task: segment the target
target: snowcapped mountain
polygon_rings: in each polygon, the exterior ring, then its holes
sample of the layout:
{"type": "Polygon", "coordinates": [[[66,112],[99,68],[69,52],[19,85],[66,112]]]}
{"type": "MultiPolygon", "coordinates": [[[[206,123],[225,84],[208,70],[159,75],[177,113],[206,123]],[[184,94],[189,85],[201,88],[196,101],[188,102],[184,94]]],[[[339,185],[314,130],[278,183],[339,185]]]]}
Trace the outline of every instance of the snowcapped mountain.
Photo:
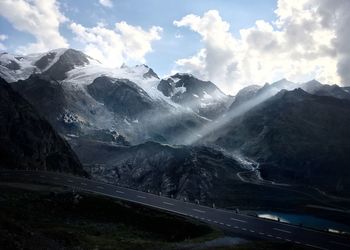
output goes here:
{"type": "Polygon", "coordinates": [[[263,86],[255,85],[251,85],[244,88],[239,91],[229,109],[231,110],[238,107],[244,103],[248,101],[253,101],[256,99],[261,99],[266,100],[276,94],[282,90],[286,90],[290,91],[295,89],[300,88],[309,93],[320,96],[331,96],[336,98],[345,99],[350,99],[350,93],[346,89],[339,86],[335,84],[331,85],[323,84],[315,80],[313,80],[303,83],[296,83],[283,79],[278,81],[271,84],[267,83],[263,86]]]}
{"type": "Polygon", "coordinates": [[[209,119],[215,118],[227,110],[227,108],[229,101],[229,96],[225,95],[216,85],[209,81],[203,81],[196,78],[192,75],[188,74],[181,74],[177,73],[177,74],[162,80],[158,83],[157,89],[162,92],[164,96],[169,97],[172,101],[181,105],[182,106],[192,110],[200,115],[209,119]]]}
{"type": "Polygon", "coordinates": [[[13,82],[26,79],[32,74],[44,74],[55,80],[63,80],[66,76],[65,74],[72,69],[78,66],[84,66],[93,62],[98,63],[95,60],[87,56],[81,52],[73,49],[56,49],[46,53],[34,54],[23,56],[17,56],[6,53],[0,54],[0,76],[4,78],[8,82],[13,82]]]}
{"type": "Polygon", "coordinates": [[[16,56],[6,53],[1,53],[0,56],[0,76],[5,80],[8,82],[14,82],[21,79],[25,79],[29,77],[34,72],[36,68],[33,64],[33,62],[34,62],[40,58],[40,56],[39,55],[23,56],[16,56]]]}
{"type": "Polygon", "coordinates": [[[102,65],[91,64],[84,67],[78,67],[70,71],[67,77],[64,81],[77,86],[85,85],[92,82],[100,76],[104,76],[115,79],[126,79],[134,83],[152,99],[156,101],[172,107],[178,109],[182,108],[188,111],[192,111],[205,118],[209,118],[209,113],[214,109],[216,112],[220,109],[219,113],[225,111],[229,99],[214,83],[202,81],[188,74],[177,74],[168,78],[160,80],[157,74],[150,68],[146,65],[137,65],[134,67],[129,67],[125,65],[119,68],[113,69],[103,67],[102,65]]]}
{"type": "Polygon", "coordinates": [[[323,85],[315,81],[302,84],[293,83],[285,79],[260,87],[256,85],[249,86],[241,90],[232,101],[232,97],[225,95],[213,82],[200,80],[189,74],[178,74],[162,79],[150,68],[146,65],[138,65],[131,67],[124,65],[119,68],[107,68],[99,62],[79,51],[72,49],[57,49],[46,53],[23,56],[16,56],[5,53],[0,54],[0,73],[8,82],[12,82],[13,88],[19,92],[43,114],[60,133],[70,137],[85,137],[136,144],[149,140],[154,140],[166,143],[184,144],[183,139],[190,136],[202,135],[201,128],[211,123],[221,124],[220,120],[229,121],[233,111],[240,113],[262,103],[284,89],[291,90],[300,87],[312,94],[333,96],[339,98],[349,98],[350,93],[336,85],[323,85]]]}
{"type": "Polygon", "coordinates": [[[1,65],[0,73],[8,82],[12,82],[13,87],[38,109],[51,123],[60,132],[67,136],[81,137],[88,136],[95,138],[108,138],[113,141],[114,135],[118,134],[118,141],[137,143],[150,139],[170,143],[181,143],[176,140],[178,134],[185,135],[193,132],[218,114],[225,112],[229,98],[212,83],[199,80],[192,76],[185,74],[178,74],[170,78],[161,80],[155,72],[146,65],[138,65],[131,67],[124,65],[119,68],[108,68],[81,52],[73,49],[57,49],[46,53],[24,56],[15,56],[5,53],[1,54],[0,61],[1,65]],[[163,83],[171,81],[171,96],[162,90],[163,83]],[[128,139],[120,141],[120,136],[128,139]]]}

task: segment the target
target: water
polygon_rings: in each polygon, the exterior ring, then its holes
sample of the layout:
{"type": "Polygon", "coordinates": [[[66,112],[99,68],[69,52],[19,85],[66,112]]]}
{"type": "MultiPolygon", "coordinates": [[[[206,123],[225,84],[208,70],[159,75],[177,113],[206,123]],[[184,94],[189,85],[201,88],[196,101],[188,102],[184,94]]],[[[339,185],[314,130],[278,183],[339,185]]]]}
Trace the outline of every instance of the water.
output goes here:
{"type": "Polygon", "coordinates": [[[350,232],[350,225],[348,225],[332,221],[326,219],[322,219],[311,215],[293,214],[289,213],[273,212],[257,211],[258,217],[276,220],[279,218],[281,222],[291,223],[292,224],[298,225],[302,224],[304,226],[321,230],[336,230],[342,232],[350,232]]]}

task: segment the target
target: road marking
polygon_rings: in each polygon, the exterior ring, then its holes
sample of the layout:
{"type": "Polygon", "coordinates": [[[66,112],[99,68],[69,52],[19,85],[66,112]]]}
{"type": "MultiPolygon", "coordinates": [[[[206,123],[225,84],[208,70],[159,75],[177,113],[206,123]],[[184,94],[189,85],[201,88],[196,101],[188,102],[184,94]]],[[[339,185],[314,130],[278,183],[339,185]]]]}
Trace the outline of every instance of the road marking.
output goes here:
{"type": "Polygon", "coordinates": [[[167,205],[175,206],[174,205],[174,204],[167,202],[161,202],[167,205]]]}
{"type": "Polygon", "coordinates": [[[277,228],[273,228],[273,230],[274,230],[286,233],[290,234],[292,232],[289,231],[277,228]]]}
{"type": "Polygon", "coordinates": [[[68,182],[73,183],[73,181],[72,180],[68,180],[68,182]]]}
{"type": "Polygon", "coordinates": [[[201,213],[205,213],[205,211],[197,209],[191,209],[194,211],[201,213]]]}
{"type": "Polygon", "coordinates": [[[274,237],[272,235],[269,234],[266,236],[270,237],[274,237]]]}
{"type": "Polygon", "coordinates": [[[117,193],[124,194],[124,192],[118,190],[114,191],[117,193]]]}
{"type": "Polygon", "coordinates": [[[291,240],[289,239],[285,239],[285,241],[291,242],[291,240]]]}
{"type": "Polygon", "coordinates": [[[207,219],[207,221],[211,222],[211,219],[207,219]]]}
{"type": "Polygon", "coordinates": [[[102,189],[103,189],[105,188],[101,186],[97,186],[97,188],[102,189]]]}
{"type": "Polygon", "coordinates": [[[282,238],[277,236],[278,237],[274,237],[278,239],[282,239],[282,238]]]}
{"type": "Polygon", "coordinates": [[[350,248],[350,245],[338,242],[332,241],[330,242],[336,244],[343,246],[348,247],[350,248]]]}
{"type": "Polygon", "coordinates": [[[294,242],[297,244],[301,244],[301,242],[297,241],[294,242]]]}
{"type": "Polygon", "coordinates": [[[236,229],[240,228],[238,226],[234,226],[235,230],[236,229]]]}
{"type": "Polygon", "coordinates": [[[214,220],[213,222],[215,223],[219,223],[218,222],[214,220]]]}
{"type": "Polygon", "coordinates": [[[221,222],[219,224],[223,225],[225,224],[221,222]]]}
{"type": "Polygon", "coordinates": [[[247,229],[245,228],[240,228],[244,231],[247,231],[247,229]]]}
{"type": "Polygon", "coordinates": [[[263,232],[259,232],[260,235],[264,235],[264,233],[263,232]]]}
{"type": "Polygon", "coordinates": [[[146,197],[138,195],[136,196],[139,198],[146,199],[146,197]]]}
{"type": "Polygon", "coordinates": [[[226,224],[226,226],[231,227],[231,225],[230,224],[226,224]]]}
{"type": "Polygon", "coordinates": [[[328,249],[317,246],[310,244],[306,244],[306,246],[307,246],[319,249],[324,250],[328,250],[328,249]]]}
{"type": "Polygon", "coordinates": [[[255,231],[253,230],[249,230],[250,232],[255,233],[255,231]]]}
{"type": "Polygon", "coordinates": [[[203,220],[207,220],[205,218],[202,217],[199,219],[203,220]]]}
{"type": "MultiPolygon", "coordinates": [[[[160,209],[164,209],[163,208],[158,206],[146,203],[139,201],[137,201],[137,203],[147,206],[154,208],[160,209]]],[[[91,190],[91,192],[102,195],[114,198],[116,198],[115,196],[108,194],[97,191],[95,191],[91,190]]],[[[187,214],[179,212],[180,211],[176,211],[171,209],[167,209],[167,211],[181,215],[187,215],[187,214]]],[[[124,198],[124,200],[128,200],[126,199],[124,198]]],[[[87,191],[89,190],[84,189],[87,191]]],[[[190,214],[189,216],[191,216],[190,214]]]]}
{"type": "Polygon", "coordinates": [[[233,218],[229,218],[232,220],[244,223],[248,223],[246,221],[238,219],[233,218]]]}
{"type": "Polygon", "coordinates": [[[87,184],[82,182],[81,181],[81,185],[87,186],[87,184]]]}

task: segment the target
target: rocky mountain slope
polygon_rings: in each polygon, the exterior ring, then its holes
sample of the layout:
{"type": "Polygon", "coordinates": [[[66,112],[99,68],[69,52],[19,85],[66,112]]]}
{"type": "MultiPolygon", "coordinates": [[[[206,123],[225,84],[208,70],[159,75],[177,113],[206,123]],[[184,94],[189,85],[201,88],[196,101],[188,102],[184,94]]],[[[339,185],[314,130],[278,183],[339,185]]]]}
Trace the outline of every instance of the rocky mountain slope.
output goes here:
{"type": "Polygon", "coordinates": [[[51,170],[77,174],[82,175],[87,175],[74,152],[73,152],[68,143],[59,136],[53,129],[50,124],[39,115],[32,106],[10,87],[8,83],[0,78],[0,166],[4,168],[51,170]]]}
{"type": "Polygon", "coordinates": [[[216,131],[211,134],[211,140],[230,151],[238,151],[260,163],[261,172],[263,177],[274,181],[316,186],[326,191],[349,196],[350,192],[350,170],[349,166],[350,158],[350,101],[333,97],[312,95],[299,88],[292,91],[283,90],[273,97],[247,112],[222,128],[221,131],[216,131]]]}
{"type": "MultiPolygon", "coordinates": [[[[210,206],[214,203],[217,207],[233,208],[237,207],[249,209],[260,207],[260,209],[295,208],[310,204],[319,204],[318,195],[314,198],[306,193],[298,192],[276,185],[259,185],[259,180],[250,182],[249,180],[242,181],[242,174],[253,173],[256,164],[237,154],[229,155],[213,148],[204,146],[173,146],[150,142],[133,146],[120,146],[91,140],[71,139],[70,143],[83,163],[85,168],[93,177],[106,182],[113,183],[156,194],[181,199],[193,202],[198,202],[210,206]]],[[[335,205],[333,201],[322,196],[322,201],[335,205]]]]}
{"type": "Polygon", "coordinates": [[[231,184],[239,181],[236,173],[242,170],[241,164],[235,159],[227,156],[216,150],[206,147],[200,146],[196,147],[188,146],[172,146],[151,142],[129,147],[111,145],[103,142],[77,140],[71,143],[82,162],[91,172],[92,176],[112,183],[116,183],[141,190],[156,193],[162,192],[165,195],[181,198],[182,197],[192,200],[198,199],[204,202],[209,202],[215,200],[219,200],[220,194],[225,188],[229,189],[231,184]]]}

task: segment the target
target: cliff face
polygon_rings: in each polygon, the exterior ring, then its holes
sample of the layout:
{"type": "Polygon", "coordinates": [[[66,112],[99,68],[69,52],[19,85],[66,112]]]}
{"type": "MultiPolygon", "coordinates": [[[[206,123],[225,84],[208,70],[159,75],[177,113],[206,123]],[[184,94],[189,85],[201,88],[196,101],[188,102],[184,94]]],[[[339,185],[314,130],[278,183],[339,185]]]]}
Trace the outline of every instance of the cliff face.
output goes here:
{"type": "Polygon", "coordinates": [[[10,87],[4,80],[0,78],[0,167],[11,169],[11,168],[22,169],[52,170],[83,175],[87,175],[75,154],[70,147],[67,142],[58,135],[47,121],[42,118],[30,104],[10,87]]]}

